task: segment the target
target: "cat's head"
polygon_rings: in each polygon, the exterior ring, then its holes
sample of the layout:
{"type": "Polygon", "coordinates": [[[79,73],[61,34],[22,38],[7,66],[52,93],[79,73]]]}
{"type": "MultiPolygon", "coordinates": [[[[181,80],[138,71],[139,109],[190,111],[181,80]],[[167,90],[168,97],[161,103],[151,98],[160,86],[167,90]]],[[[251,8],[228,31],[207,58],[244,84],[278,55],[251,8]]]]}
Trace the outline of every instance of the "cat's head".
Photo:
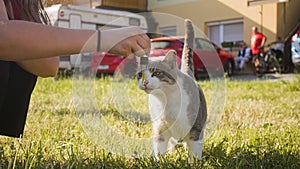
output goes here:
{"type": "Polygon", "coordinates": [[[156,89],[162,89],[171,85],[173,85],[176,83],[176,79],[178,71],[176,60],[177,55],[176,51],[172,50],[170,50],[162,60],[150,61],[148,65],[148,68],[144,71],[145,75],[145,77],[143,81],[142,75],[142,71],[138,72],[137,76],[138,80],[139,88],[149,94],[150,93],[156,89]]]}

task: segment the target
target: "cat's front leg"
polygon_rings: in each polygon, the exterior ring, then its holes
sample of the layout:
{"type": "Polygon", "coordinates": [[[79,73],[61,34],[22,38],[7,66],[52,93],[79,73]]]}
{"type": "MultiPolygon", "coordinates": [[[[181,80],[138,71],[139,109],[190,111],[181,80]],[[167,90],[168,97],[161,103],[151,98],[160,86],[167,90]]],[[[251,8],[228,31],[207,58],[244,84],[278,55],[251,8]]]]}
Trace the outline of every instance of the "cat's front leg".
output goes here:
{"type": "Polygon", "coordinates": [[[168,148],[168,143],[170,138],[170,134],[167,131],[163,132],[158,131],[158,133],[153,135],[153,151],[156,158],[158,158],[160,154],[161,155],[165,155],[166,152],[168,148]]]}
{"type": "Polygon", "coordinates": [[[191,138],[187,140],[187,148],[190,155],[190,157],[195,157],[199,159],[200,161],[202,158],[202,153],[203,137],[203,133],[202,131],[198,140],[195,140],[191,138]]]}
{"type": "Polygon", "coordinates": [[[193,141],[195,140],[189,140],[187,144],[188,151],[190,156],[190,158],[195,157],[199,159],[200,161],[202,158],[202,149],[203,141],[201,140],[193,141]]]}
{"type": "Polygon", "coordinates": [[[176,145],[178,145],[178,140],[177,140],[172,137],[169,139],[168,147],[168,151],[170,155],[171,154],[175,152],[176,152],[176,145]]]}
{"type": "Polygon", "coordinates": [[[153,148],[154,154],[157,158],[160,155],[165,155],[166,152],[168,148],[168,139],[170,139],[164,136],[158,136],[154,138],[153,139],[153,148]]]}

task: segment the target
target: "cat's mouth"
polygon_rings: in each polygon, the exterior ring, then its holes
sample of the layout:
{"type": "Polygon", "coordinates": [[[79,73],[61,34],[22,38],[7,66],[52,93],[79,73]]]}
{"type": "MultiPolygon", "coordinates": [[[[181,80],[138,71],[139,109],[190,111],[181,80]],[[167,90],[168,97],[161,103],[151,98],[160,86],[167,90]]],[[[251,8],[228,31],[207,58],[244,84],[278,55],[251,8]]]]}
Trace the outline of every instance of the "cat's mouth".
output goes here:
{"type": "Polygon", "coordinates": [[[140,85],[139,88],[144,91],[148,94],[153,90],[149,88],[147,88],[147,85],[140,85]]]}
{"type": "Polygon", "coordinates": [[[150,89],[145,86],[143,90],[148,94],[150,94],[152,90],[153,89],[150,89]]]}

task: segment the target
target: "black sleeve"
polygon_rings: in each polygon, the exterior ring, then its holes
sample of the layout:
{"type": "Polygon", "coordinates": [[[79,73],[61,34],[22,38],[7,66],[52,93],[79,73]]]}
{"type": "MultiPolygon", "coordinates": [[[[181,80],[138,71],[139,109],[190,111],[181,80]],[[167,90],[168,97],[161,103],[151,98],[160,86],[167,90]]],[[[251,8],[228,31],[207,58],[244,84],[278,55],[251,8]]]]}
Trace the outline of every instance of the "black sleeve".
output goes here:
{"type": "Polygon", "coordinates": [[[241,50],[238,51],[238,55],[240,58],[241,54],[241,50]]]}
{"type": "Polygon", "coordinates": [[[31,94],[33,90],[36,83],[37,77],[34,75],[25,71],[14,62],[0,61],[0,80],[1,78],[0,85],[0,134],[13,137],[20,137],[22,136],[26,120],[28,108],[30,100],[31,94]]]}

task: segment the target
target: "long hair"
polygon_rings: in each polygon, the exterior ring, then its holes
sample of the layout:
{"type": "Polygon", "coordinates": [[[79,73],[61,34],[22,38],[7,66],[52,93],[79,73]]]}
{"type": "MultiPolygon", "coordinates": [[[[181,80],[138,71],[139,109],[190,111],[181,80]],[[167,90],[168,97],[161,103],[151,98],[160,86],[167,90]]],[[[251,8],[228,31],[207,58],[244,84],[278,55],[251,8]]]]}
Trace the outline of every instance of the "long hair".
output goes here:
{"type": "MultiPolygon", "coordinates": [[[[20,17],[19,19],[28,21],[46,24],[50,24],[50,20],[45,10],[42,0],[5,0],[6,7],[7,6],[8,6],[10,1],[13,8],[15,10],[17,10],[20,15],[20,17]]],[[[8,14],[11,18],[15,18],[11,12],[11,11],[8,10],[8,14]]]]}

